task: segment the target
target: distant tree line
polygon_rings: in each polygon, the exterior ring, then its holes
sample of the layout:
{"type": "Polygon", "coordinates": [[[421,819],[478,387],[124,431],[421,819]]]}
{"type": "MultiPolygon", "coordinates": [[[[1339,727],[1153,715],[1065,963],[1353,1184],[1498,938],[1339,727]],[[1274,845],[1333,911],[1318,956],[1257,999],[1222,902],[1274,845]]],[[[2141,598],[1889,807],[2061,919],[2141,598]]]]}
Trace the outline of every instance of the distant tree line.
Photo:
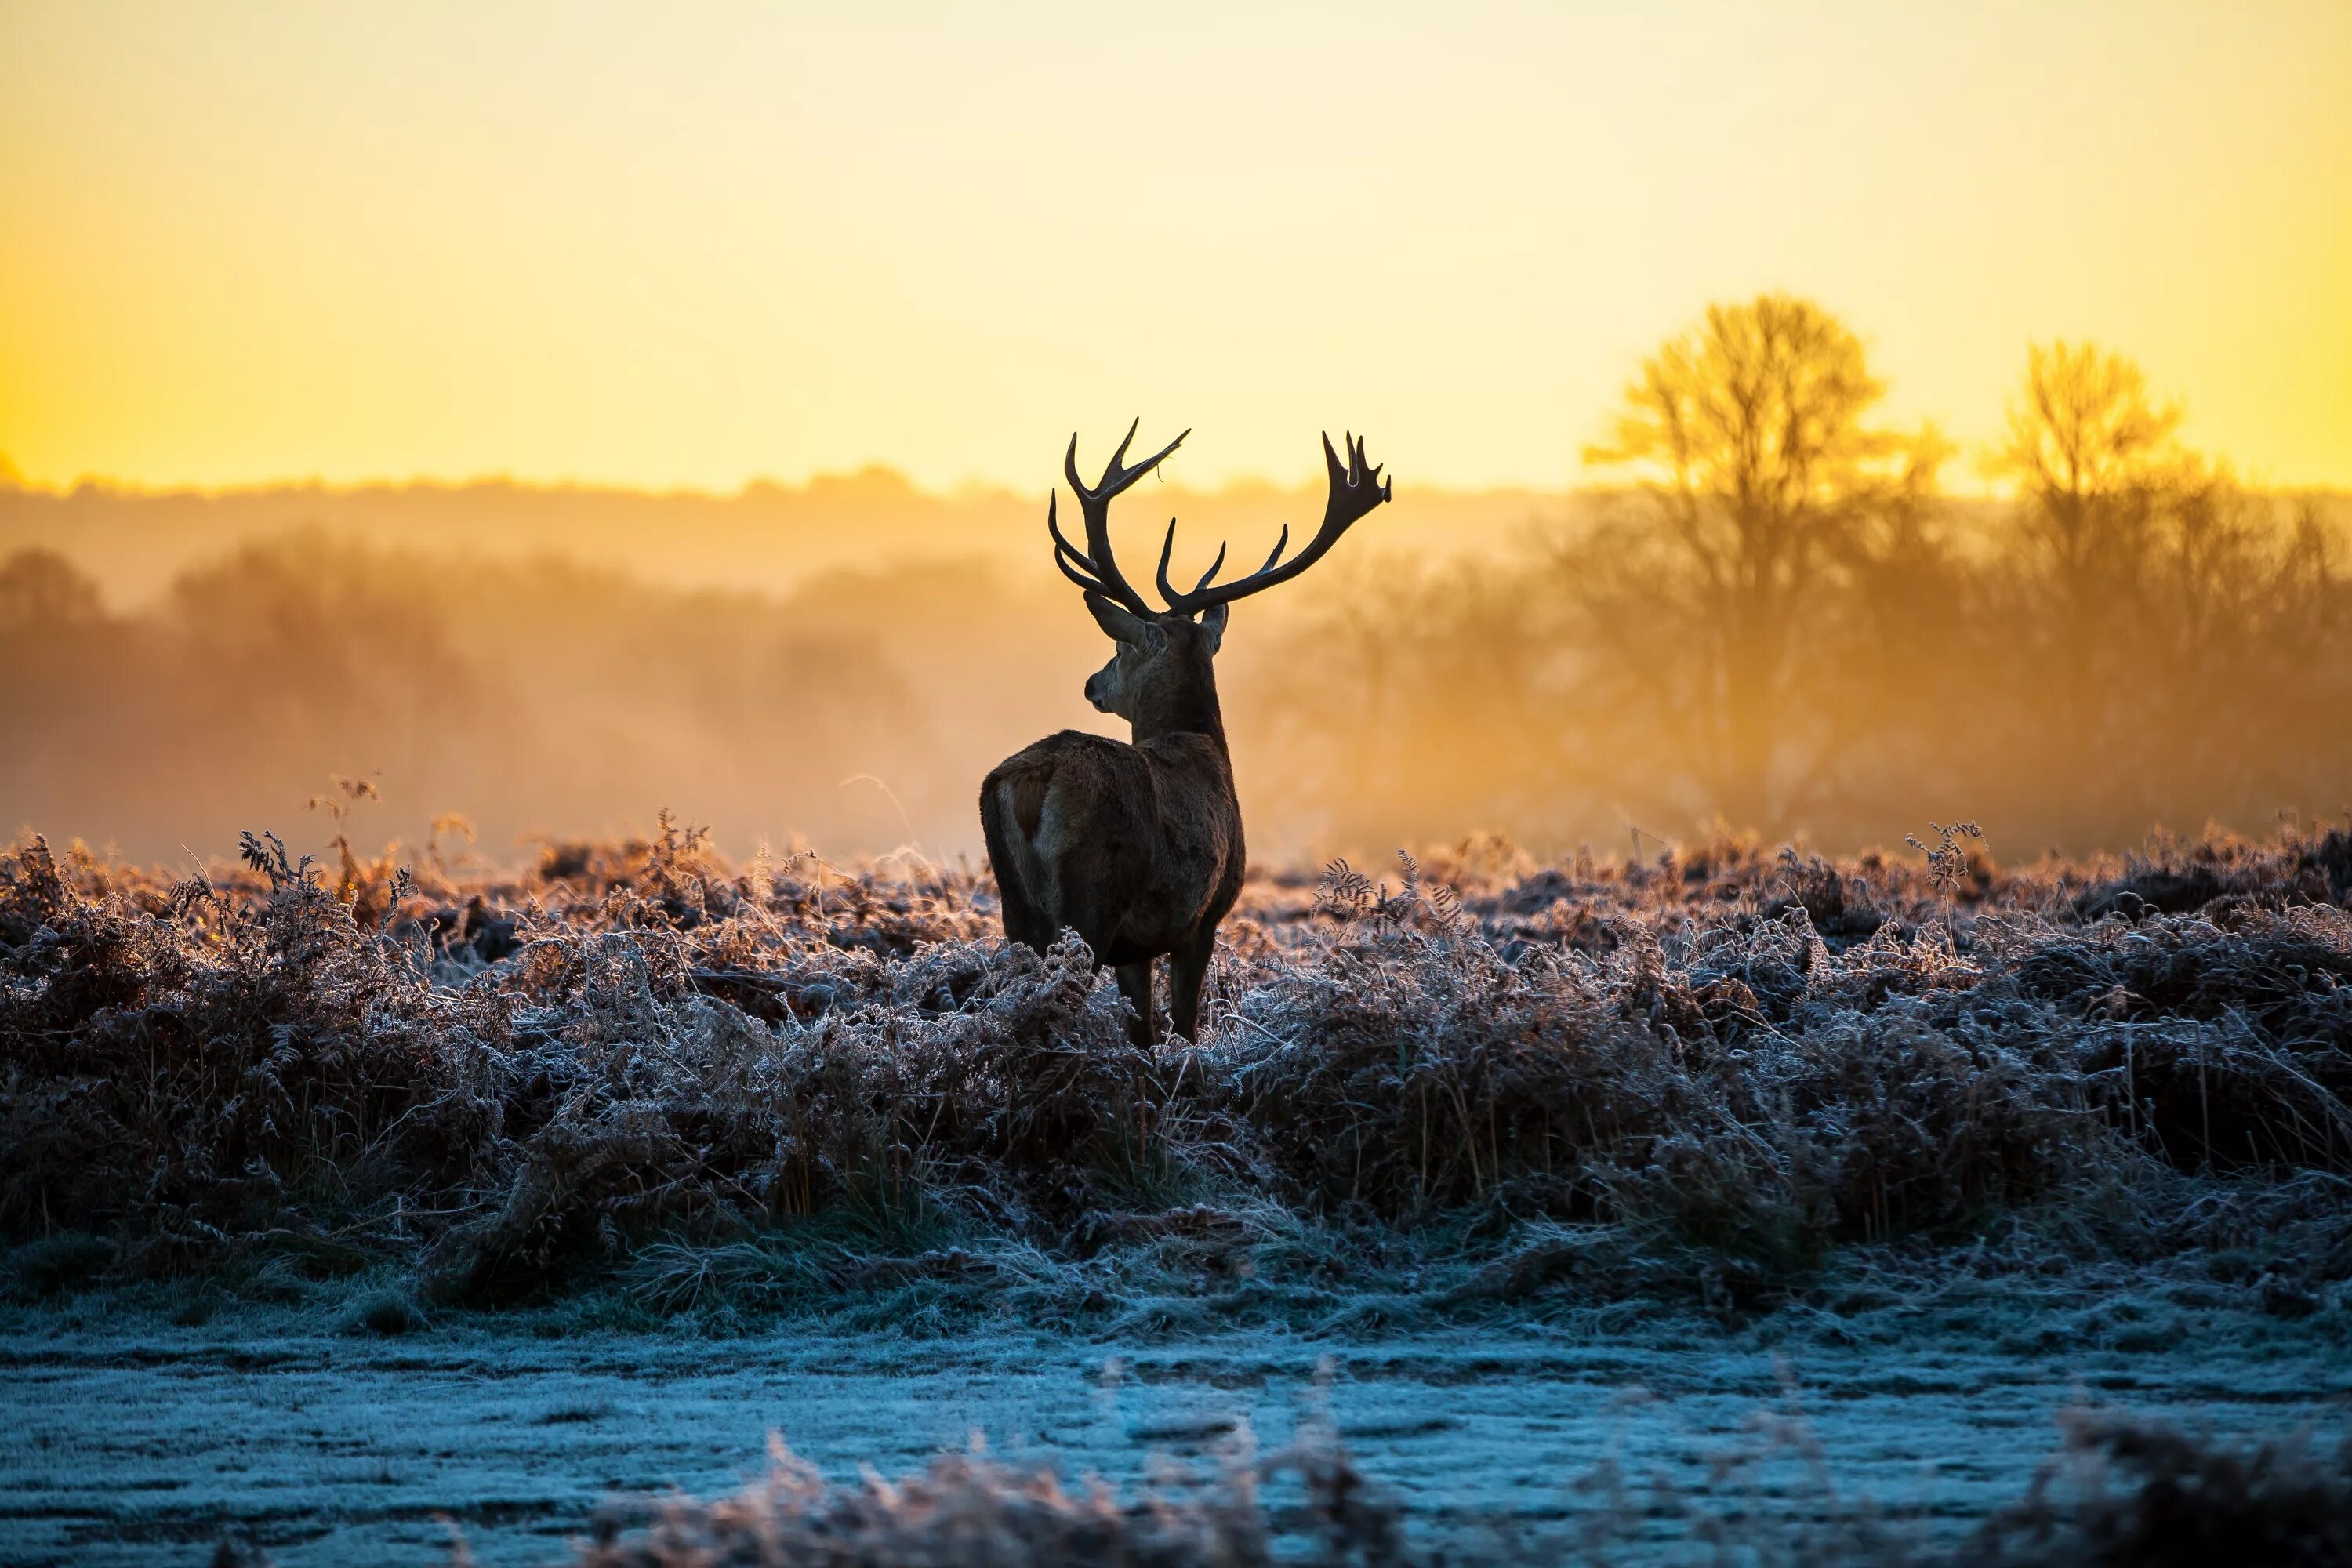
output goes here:
{"type": "MultiPolygon", "coordinates": [[[[1961,455],[1936,431],[1885,424],[1883,384],[1856,334],[1812,302],[1777,294],[1715,308],[1646,359],[1587,458],[1620,487],[1491,551],[1409,567],[1354,542],[1285,603],[1241,614],[1221,659],[1238,776],[1261,856],[1373,852],[1493,830],[1545,850],[1732,828],[1855,848],[1963,816],[1985,824],[1998,855],[2129,847],[2155,826],[2267,830],[2281,809],[2340,815],[2352,796],[2352,605],[2340,527],[2317,503],[2253,491],[2179,439],[2180,414],[2120,354],[2066,342],[2030,350],[2002,438],[1975,459],[2001,487],[1997,500],[1952,496],[1941,481],[1961,455]]],[[[845,856],[912,842],[936,857],[977,848],[972,790],[992,763],[1045,729],[1099,721],[1077,698],[1102,645],[1046,564],[1039,530],[1027,578],[926,552],[818,576],[782,596],[660,586],[571,562],[364,545],[309,531],[249,542],[180,571],[159,600],[122,615],[63,556],[37,547],[0,561],[0,826],[114,839],[140,857],[218,852],[243,826],[291,826],[331,773],[379,779],[385,805],[352,831],[415,832],[445,809],[472,816],[496,855],[524,835],[622,829],[671,805],[738,850],[799,833],[845,856]]]]}
{"type": "Polygon", "coordinates": [[[639,827],[667,805],[704,822],[724,814],[735,846],[763,835],[785,845],[795,831],[886,849],[909,837],[902,810],[871,789],[843,789],[845,774],[917,781],[940,771],[931,731],[891,650],[868,634],[888,604],[945,591],[918,573],[887,583],[832,581],[803,601],[652,588],[618,574],[555,562],[522,563],[380,551],[302,532],[254,542],[179,575],[162,602],[128,616],[109,616],[94,584],[55,552],[33,548],[0,562],[0,808],[18,826],[117,842],[140,858],[219,854],[242,826],[277,826],[293,842],[314,844],[334,828],[305,816],[305,802],[336,774],[377,781],[383,806],[363,808],[353,834],[413,835],[444,811],[469,817],[498,860],[530,834],[592,834],[639,827]]]}
{"type": "Polygon", "coordinates": [[[1534,531],[1507,558],[1378,584],[1297,628],[1276,676],[1234,706],[1293,752],[1317,759],[1301,805],[1319,796],[1336,839],[1430,835],[1477,822],[1541,840],[1641,826],[1681,836],[1712,824],[1841,844],[1890,841],[1937,814],[2000,824],[2011,851],[2128,846],[2152,826],[2268,828],[2279,811],[2339,812],[2352,797],[2352,604],[2340,539],[2315,504],[2246,491],[2226,466],[2181,445],[2179,405],[2158,400],[2130,360],[2092,344],[2032,346],[2000,442],[1979,459],[2009,494],[1991,507],[1947,500],[1938,480],[1957,452],[1935,429],[1894,430],[1874,419],[1885,388],[1854,332],[1810,300],[1770,294],[1718,307],[1646,359],[1589,463],[1630,483],[1595,521],[1534,531]]]}

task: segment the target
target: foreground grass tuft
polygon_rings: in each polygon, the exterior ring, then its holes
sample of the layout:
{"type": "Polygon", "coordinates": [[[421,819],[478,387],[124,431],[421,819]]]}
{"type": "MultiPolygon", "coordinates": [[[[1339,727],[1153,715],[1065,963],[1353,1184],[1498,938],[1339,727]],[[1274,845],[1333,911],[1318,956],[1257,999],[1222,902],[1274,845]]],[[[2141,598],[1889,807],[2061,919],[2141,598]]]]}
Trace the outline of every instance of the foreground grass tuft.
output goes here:
{"type": "Polygon", "coordinates": [[[1055,1568],[1107,1563],[1152,1568],[1244,1568],[1277,1562],[1312,1565],[1563,1564],[1656,1560],[1655,1523],[1675,1520],[1722,1560],[1826,1568],[1990,1566],[1993,1568],[2160,1568],[2227,1563],[2278,1568],[2340,1568],[2352,1562],[2352,1447],[2323,1458],[2292,1441],[2238,1449],[2200,1442],[2168,1427],[2081,1410],[2063,1418],[2065,1443],[2022,1500],[1985,1522],[1957,1547],[1932,1545],[1904,1521],[1842,1493],[1799,1424],[1765,1422],[1753,1451],[1727,1457],[1711,1489],[1678,1492],[1662,1479],[1635,1487],[1611,1463],[1569,1484],[1570,1519],[1549,1527],[1501,1521],[1449,1531],[1442,1548],[1417,1540],[1400,1496],[1361,1472],[1328,1431],[1261,1458],[1241,1434],[1209,1473],[1171,1468],[1142,1495],[1124,1496],[1098,1479],[1071,1489],[1055,1473],[995,1464],[982,1450],[940,1456],[917,1474],[837,1486],[772,1439],[767,1474],[730,1499],[676,1499],[608,1506],[573,1559],[583,1568],[820,1564],[860,1568],[1055,1568]],[[1759,1466],[1777,1458],[1811,1466],[1797,1489],[1809,1501],[1779,1523],[1759,1521],[1741,1494],[1759,1466]]]}

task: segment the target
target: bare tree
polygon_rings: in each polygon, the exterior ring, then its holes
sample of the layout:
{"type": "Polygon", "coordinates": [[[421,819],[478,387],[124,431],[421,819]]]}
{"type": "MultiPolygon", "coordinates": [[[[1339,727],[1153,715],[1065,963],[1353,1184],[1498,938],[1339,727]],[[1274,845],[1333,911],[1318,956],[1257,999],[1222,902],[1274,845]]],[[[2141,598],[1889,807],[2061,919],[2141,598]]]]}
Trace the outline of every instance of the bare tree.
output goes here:
{"type": "Polygon", "coordinates": [[[2273,499],[2246,494],[2229,471],[2180,443],[2181,405],[2155,398],[2136,362],[2092,343],[2032,344],[2002,442],[1987,468],[2018,486],[1989,616],[2006,626],[2010,754],[2035,753],[2045,769],[2075,781],[2073,794],[2088,821],[2126,816],[2192,829],[2215,812],[2249,817],[2292,803],[2341,761],[2336,725],[2313,721],[2342,698],[2336,613],[2341,594],[2333,542],[2310,506],[2290,519],[2273,499]]]}
{"type": "Polygon", "coordinates": [[[1838,605],[1861,569],[1917,538],[1922,500],[1932,494],[1946,447],[1931,428],[1903,434],[1871,422],[1885,392],[1856,334],[1813,302],[1775,292],[1744,303],[1711,305],[1700,325],[1662,345],[1627,388],[1607,440],[1585,449],[1587,463],[1638,476],[1638,504],[1562,561],[1594,626],[1647,690],[1660,731],[1685,758],[1702,805],[1738,826],[1777,829],[1819,789],[1838,750],[1833,713],[1801,698],[1804,672],[1838,621],[1838,605]]]}
{"type": "Polygon", "coordinates": [[[48,549],[28,548],[17,551],[0,563],[0,636],[42,637],[96,625],[105,617],[98,586],[61,554],[48,549]]]}
{"type": "Polygon", "coordinates": [[[1993,477],[2016,481],[2021,493],[2007,552],[2031,611],[2028,640],[2039,657],[2049,658],[2053,717],[2064,731],[2076,733],[2097,714],[2096,690],[2135,658],[2122,634],[2143,616],[2158,551],[2160,517],[2168,501],[2200,478],[2176,437],[2182,410],[2151,399],[2143,372],[2132,361],[2090,343],[2031,345],[2025,377],[2009,409],[2006,438],[1986,465],[1993,477]]]}

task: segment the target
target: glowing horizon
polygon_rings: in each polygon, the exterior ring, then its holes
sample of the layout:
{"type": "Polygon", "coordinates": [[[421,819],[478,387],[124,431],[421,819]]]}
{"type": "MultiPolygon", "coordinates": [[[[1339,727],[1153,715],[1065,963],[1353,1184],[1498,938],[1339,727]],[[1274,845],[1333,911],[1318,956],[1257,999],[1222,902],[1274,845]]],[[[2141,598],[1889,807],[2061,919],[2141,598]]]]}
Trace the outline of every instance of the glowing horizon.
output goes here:
{"type": "Polygon", "coordinates": [[[820,17],[745,5],[664,18],[575,6],[183,9],[24,4],[0,20],[0,451],[32,485],[61,489],[89,474],[143,489],[483,482],[719,493],[887,467],[934,495],[974,488],[1042,494],[1074,423],[1094,453],[1139,411],[1147,430],[1197,429],[1169,477],[1193,490],[1310,478],[1318,428],[1354,426],[1409,483],[1460,490],[1589,484],[1578,458],[1640,357],[1716,300],[1781,287],[1816,298],[1869,341],[1894,420],[1935,419],[1964,444],[1994,438],[2030,341],[2087,337],[2133,355],[2189,412],[2182,434],[2263,484],[2352,488],[2352,7],[2316,2],[2233,12],[2198,5],[1448,10],[1357,9],[1345,20],[1210,6],[1176,33],[1072,6],[820,17]]]}

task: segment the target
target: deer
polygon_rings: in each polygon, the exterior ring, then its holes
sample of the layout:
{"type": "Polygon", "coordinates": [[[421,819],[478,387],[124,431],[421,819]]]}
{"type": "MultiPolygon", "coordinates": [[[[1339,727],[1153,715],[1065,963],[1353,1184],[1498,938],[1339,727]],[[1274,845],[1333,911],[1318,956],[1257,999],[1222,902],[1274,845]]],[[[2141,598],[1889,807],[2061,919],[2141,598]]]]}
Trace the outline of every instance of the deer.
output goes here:
{"type": "Polygon", "coordinates": [[[1127,465],[1139,416],[1092,487],[1080,480],[1075,433],[1063,468],[1083,518],[1085,549],[1073,545],[1058,523],[1058,489],[1050,492],[1046,521],[1056,567],[1081,590],[1086,609],[1116,647],[1108,662],[1085,681],[1084,695],[1096,710],[1128,721],[1130,741],[1066,729],[1017,752],[986,774],[979,803],[987,856],[1000,891],[1005,936],[1043,954],[1064,930],[1085,942],[1097,971],[1108,964],[1131,1011],[1130,1040],[1148,1050],[1160,1043],[1152,994],[1155,961],[1167,957],[1172,1034],[1197,1044],[1200,997],[1219,927],[1241,892],[1245,859],[1244,827],[1213,670],[1234,602],[1297,577],[1324,557],[1351,526],[1391,497],[1391,484],[1367,458],[1362,439],[1344,432],[1345,458],[1322,436],[1329,490],[1322,522],[1306,547],[1287,558],[1288,525],[1256,572],[1219,584],[1225,545],[1190,591],[1169,580],[1177,522],[1171,517],[1160,553],[1156,582],[1166,608],[1155,608],[1121,574],[1108,527],[1111,502],[1178,450],[1189,428],[1148,459],[1127,465]]]}

